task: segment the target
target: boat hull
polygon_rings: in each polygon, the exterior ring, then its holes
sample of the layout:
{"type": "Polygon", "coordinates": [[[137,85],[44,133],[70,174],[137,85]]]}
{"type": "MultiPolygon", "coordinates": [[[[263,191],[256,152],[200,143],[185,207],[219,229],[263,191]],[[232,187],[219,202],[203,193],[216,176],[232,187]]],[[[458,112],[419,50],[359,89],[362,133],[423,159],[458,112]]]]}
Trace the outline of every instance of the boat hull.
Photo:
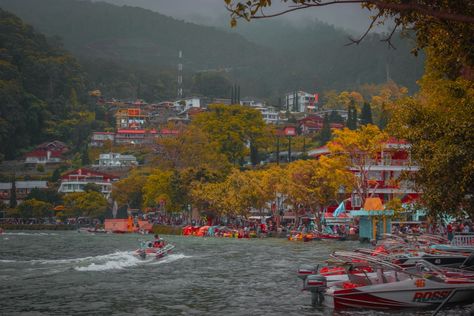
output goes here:
{"type": "Polygon", "coordinates": [[[324,305],[335,309],[348,308],[366,308],[383,310],[392,309],[433,307],[441,303],[450,295],[453,290],[458,289],[449,302],[452,303],[466,303],[474,301],[474,283],[469,284],[450,284],[435,282],[424,279],[410,279],[408,280],[392,283],[380,284],[348,289],[342,289],[338,287],[333,287],[326,290],[324,297],[324,305]]]}

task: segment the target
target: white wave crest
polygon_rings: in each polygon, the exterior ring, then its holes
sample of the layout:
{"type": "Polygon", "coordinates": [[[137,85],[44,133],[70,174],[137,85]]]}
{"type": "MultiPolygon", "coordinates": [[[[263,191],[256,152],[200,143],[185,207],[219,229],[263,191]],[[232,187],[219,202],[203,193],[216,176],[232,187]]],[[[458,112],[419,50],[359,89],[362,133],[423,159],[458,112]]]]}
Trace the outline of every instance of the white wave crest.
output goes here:
{"type": "Polygon", "coordinates": [[[101,256],[93,257],[91,261],[93,262],[85,266],[78,266],[73,268],[77,271],[98,271],[115,270],[122,269],[135,266],[149,262],[155,259],[152,258],[145,260],[140,259],[139,257],[135,256],[133,252],[117,252],[112,254],[101,256]]]}
{"type": "Polygon", "coordinates": [[[59,235],[55,233],[47,233],[41,232],[37,233],[19,232],[4,232],[3,235],[22,236],[55,236],[59,235]]]}
{"type": "Polygon", "coordinates": [[[187,256],[183,254],[179,253],[181,254],[171,254],[161,259],[159,259],[151,263],[151,265],[155,265],[167,263],[173,262],[178,260],[187,258],[191,258],[193,256],[187,256]]]}

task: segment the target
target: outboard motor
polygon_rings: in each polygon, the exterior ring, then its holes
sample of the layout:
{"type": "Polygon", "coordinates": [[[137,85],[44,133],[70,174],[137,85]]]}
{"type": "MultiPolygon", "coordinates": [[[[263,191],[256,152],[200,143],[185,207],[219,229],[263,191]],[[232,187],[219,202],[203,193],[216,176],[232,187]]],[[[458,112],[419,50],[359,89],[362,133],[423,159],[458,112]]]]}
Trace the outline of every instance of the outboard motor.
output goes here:
{"type": "Polygon", "coordinates": [[[311,293],[312,298],[311,303],[312,301],[312,306],[317,306],[321,305],[324,299],[324,298],[323,292],[326,290],[327,286],[327,280],[325,276],[313,274],[314,275],[308,275],[305,280],[304,283],[304,289],[310,291],[311,293]]]}
{"type": "Polygon", "coordinates": [[[308,265],[302,265],[298,270],[298,277],[304,281],[307,277],[307,276],[317,274],[318,272],[319,265],[314,266],[308,265]]]}

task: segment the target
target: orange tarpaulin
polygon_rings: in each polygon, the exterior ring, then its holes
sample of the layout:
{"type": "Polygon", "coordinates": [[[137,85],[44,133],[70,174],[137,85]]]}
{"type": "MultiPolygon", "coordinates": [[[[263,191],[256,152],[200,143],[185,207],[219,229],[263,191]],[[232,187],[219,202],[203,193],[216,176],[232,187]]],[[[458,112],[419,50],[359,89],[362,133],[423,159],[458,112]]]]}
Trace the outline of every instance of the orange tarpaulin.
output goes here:
{"type": "Polygon", "coordinates": [[[380,198],[376,197],[377,198],[367,198],[365,201],[363,209],[367,211],[377,211],[384,210],[384,208],[382,202],[380,198]]]}

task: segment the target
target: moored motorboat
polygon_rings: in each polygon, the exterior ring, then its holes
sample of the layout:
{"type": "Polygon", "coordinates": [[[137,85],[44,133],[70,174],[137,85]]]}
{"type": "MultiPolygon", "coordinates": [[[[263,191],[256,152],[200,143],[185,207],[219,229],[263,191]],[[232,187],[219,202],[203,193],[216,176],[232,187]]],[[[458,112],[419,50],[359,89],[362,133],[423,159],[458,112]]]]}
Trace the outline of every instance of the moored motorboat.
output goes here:
{"type": "Polygon", "coordinates": [[[316,273],[317,269],[306,268],[300,270],[298,274],[304,281],[304,289],[311,291],[313,305],[323,305],[333,308],[360,308],[383,309],[425,307],[436,306],[440,304],[451,303],[474,303],[474,273],[462,270],[439,267],[422,260],[416,263],[414,267],[407,269],[400,266],[369,255],[350,252],[339,252],[332,255],[333,263],[339,264],[316,273]]]}

